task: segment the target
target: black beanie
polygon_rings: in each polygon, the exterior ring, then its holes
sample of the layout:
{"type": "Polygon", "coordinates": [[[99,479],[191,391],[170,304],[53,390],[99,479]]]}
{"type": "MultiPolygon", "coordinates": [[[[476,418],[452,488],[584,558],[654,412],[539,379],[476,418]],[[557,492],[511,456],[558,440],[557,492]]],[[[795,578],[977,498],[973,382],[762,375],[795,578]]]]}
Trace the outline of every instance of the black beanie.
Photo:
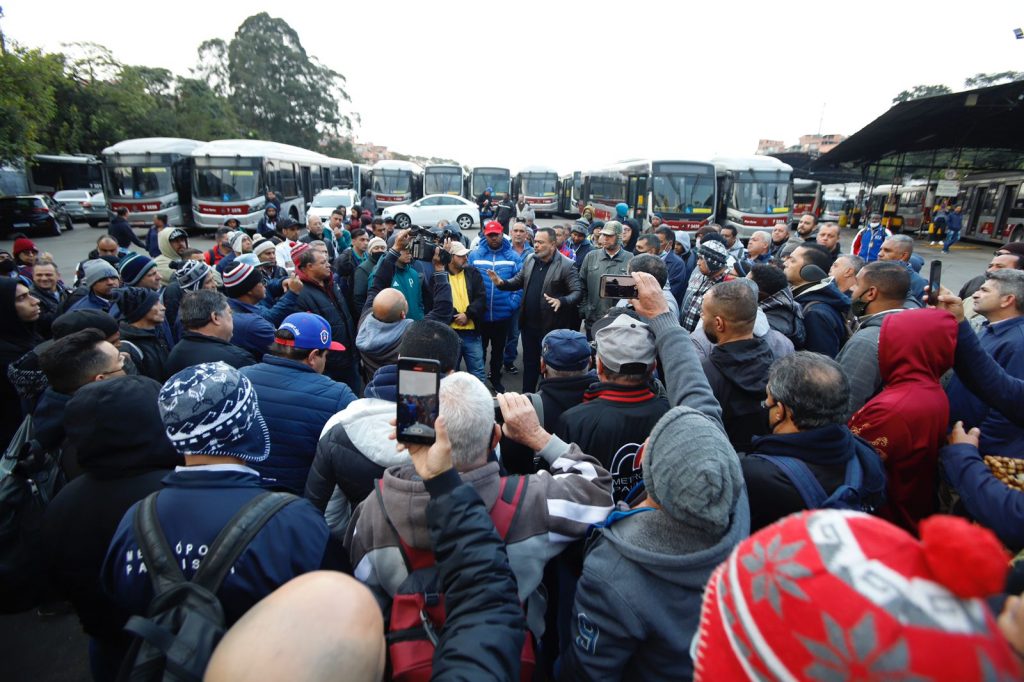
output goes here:
{"type": "Polygon", "coordinates": [[[130,324],[143,318],[160,299],[160,295],[152,289],[137,287],[125,287],[119,291],[118,304],[124,321],[130,324]]]}

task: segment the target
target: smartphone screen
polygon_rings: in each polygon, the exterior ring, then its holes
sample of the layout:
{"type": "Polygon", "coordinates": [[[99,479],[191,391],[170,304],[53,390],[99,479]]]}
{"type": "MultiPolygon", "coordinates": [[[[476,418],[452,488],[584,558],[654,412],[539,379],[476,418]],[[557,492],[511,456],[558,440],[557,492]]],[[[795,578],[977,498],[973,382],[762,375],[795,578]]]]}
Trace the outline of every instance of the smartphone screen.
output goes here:
{"type": "Polygon", "coordinates": [[[941,276],[942,262],[938,260],[931,261],[928,284],[929,288],[928,303],[933,306],[938,304],[938,297],[941,285],[941,276]]]}
{"type": "Polygon", "coordinates": [[[434,427],[439,411],[438,395],[440,376],[440,366],[437,361],[412,358],[400,358],[398,363],[397,436],[398,441],[407,443],[432,444],[436,440],[434,427]]]}
{"type": "Polygon", "coordinates": [[[600,281],[600,297],[614,299],[632,299],[637,298],[638,293],[634,278],[629,275],[602,275],[600,281]]]}

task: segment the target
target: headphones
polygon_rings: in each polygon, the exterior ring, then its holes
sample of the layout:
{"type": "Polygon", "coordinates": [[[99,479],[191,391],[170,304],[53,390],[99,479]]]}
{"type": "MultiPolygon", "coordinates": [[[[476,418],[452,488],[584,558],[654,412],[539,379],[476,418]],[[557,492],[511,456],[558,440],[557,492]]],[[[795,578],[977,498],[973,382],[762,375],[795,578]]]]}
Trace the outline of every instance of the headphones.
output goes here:
{"type": "Polygon", "coordinates": [[[819,282],[827,278],[828,274],[818,266],[813,264],[807,264],[802,267],[799,272],[800,277],[806,282],[819,282]]]}

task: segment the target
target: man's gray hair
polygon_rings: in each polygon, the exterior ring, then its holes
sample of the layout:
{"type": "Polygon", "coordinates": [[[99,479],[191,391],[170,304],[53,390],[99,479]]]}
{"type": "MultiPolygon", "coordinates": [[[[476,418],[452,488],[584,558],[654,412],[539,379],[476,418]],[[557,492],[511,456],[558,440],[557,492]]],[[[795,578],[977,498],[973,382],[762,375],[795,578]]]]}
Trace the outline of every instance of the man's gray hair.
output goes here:
{"type": "Polygon", "coordinates": [[[760,235],[760,239],[764,241],[769,244],[771,243],[771,236],[769,232],[761,230],[759,230],[752,233],[750,238],[760,235]]]}
{"type": "Polygon", "coordinates": [[[183,326],[187,331],[203,327],[210,322],[213,313],[222,313],[228,306],[228,300],[225,295],[217,291],[200,290],[195,292],[189,292],[185,294],[180,305],[179,316],[183,326]]]}
{"type": "Polygon", "coordinates": [[[767,388],[774,400],[784,404],[791,413],[793,422],[798,429],[807,430],[834,424],[845,424],[848,415],[850,395],[849,380],[839,364],[827,356],[807,351],[800,351],[775,361],[770,370],[767,388]]]}
{"type": "Polygon", "coordinates": [[[453,464],[457,470],[464,471],[479,463],[487,456],[494,427],[494,400],[486,387],[474,376],[465,372],[456,372],[442,379],[439,392],[439,415],[444,417],[450,441],[453,464]]]}
{"type": "Polygon", "coordinates": [[[888,239],[898,245],[898,248],[904,253],[909,254],[913,254],[914,248],[914,240],[911,236],[903,234],[896,234],[888,239]]]}
{"type": "Polygon", "coordinates": [[[864,259],[857,255],[851,254],[843,254],[836,259],[839,260],[844,260],[853,269],[854,275],[858,274],[865,265],[866,264],[864,259]]]}
{"type": "Polygon", "coordinates": [[[309,213],[307,217],[306,223],[308,227],[314,224],[314,222],[322,223],[322,219],[317,214],[309,213]]]}
{"type": "Polygon", "coordinates": [[[1004,296],[1011,295],[1015,297],[1015,309],[1019,312],[1024,312],[1024,271],[1009,269],[1000,269],[992,271],[987,274],[986,279],[995,282],[999,294],[1004,296]]]}

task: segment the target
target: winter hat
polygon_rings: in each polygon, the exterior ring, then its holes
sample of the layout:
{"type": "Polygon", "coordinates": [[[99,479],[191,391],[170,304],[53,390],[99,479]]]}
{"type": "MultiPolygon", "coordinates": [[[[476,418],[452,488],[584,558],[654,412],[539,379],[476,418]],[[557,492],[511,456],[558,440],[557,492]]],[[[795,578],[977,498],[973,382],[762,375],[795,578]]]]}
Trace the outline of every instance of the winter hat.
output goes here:
{"type": "Polygon", "coordinates": [[[108,278],[119,278],[118,272],[111,264],[104,260],[99,259],[85,261],[83,265],[84,281],[87,289],[91,289],[93,285],[102,280],[108,278]]]}
{"type": "Polygon", "coordinates": [[[302,242],[297,242],[291,249],[290,256],[292,261],[296,268],[298,268],[301,255],[312,247],[308,243],[302,242]]]}
{"type": "Polygon", "coordinates": [[[242,254],[242,248],[243,240],[249,237],[244,231],[238,230],[231,236],[229,244],[233,252],[237,254],[242,254]]]}
{"type": "Polygon", "coordinates": [[[138,287],[125,287],[118,292],[118,305],[121,311],[124,322],[130,324],[143,318],[160,299],[159,293],[150,289],[138,287]]]}
{"type": "Polygon", "coordinates": [[[1024,257],[1024,242],[1016,241],[1018,242],[1010,242],[1001,246],[996,250],[1002,251],[1006,251],[1012,254],[1024,257]]]}
{"type": "Polygon", "coordinates": [[[174,274],[176,280],[184,291],[200,291],[206,278],[211,269],[207,264],[201,261],[191,260],[187,260],[174,274]]]}
{"type": "Polygon", "coordinates": [[[13,242],[13,254],[16,258],[21,252],[32,250],[30,251],[36,251],[38,250],[33,241],[25,237],[20,237],[13,242]]]}
{"type": "Polygon", "coordinates": [[[367,249],[367,253],[372,253],[375,248],[380,247],[387,248],[387,243],[382,239],[378,237],[374,237],[368,242],[367,249]]]}
{"type": "Polygon", "coordinates": [[[261,254],[266,251],[273,251],[275,247],[274,243],[267,239],[261,239],[258,243],[254,243],[253,251],[252,253],[258,257],[261,254]]]}
{"type": "Polygon", "coordinates": [[[229,298],[237,298],[246,294],[263,281],[262,277],[258,271],[252,266],[244,263],[239,263],[223,274],[224,292],[229,298]]]}
{"type": "Polygon", "coordinates": [[[716,272],[726,267],[729,257],[727,248],[721,242],[714,240],[702,240],[698,250],[698,256],[704,259],[710,271],[716,272]]]}
{"type": "Polygon", "coordinates": [[[223,362],[212,362],[189,367],[172,376],[161,388],[158,401],[161,419],[167,436],[178,453],[182,455],[206,455],[235,457],[247,462],[262,462],[268,458],[270,450],[269,432],[260,412],[255,391],[250,381],[237,370],[223,362]]]}
{"type": "Polygon", "coordinates": [[[569,231],[575,233],[586,235],[588,234],[588,224],[583,220],[576,220],[569,231]]]}
{"type": "Polygon", "coordinates": [[[155,261],[146,255],[138,254],[130,254],[121,261],[119,268],[120,277],[126,286],[135,286],[150,270],[156,266],[155,261]]]}
{"type": "Polygon", "coordinates": [[[715,570],[704,593],[699,632],[694,642],[695,680],[770,679],[960,680],[1019,679],[1018,664],[982,597],[1001,592],[1009,557],[991,532],[954,517],[933,516],[920,523],[921,541],[879,518],[851,511],[818,510],[791,515],[748,538],[715,570]]]}
{"type": "Polygon", "coordinates": [[[101,310],[89,309],[79,309],[59,315],[51,324],[51,330],[54,340],[59,339],[76,332],[89,328],[96,328],[108,338],[119,331],[118,323],[110,314],[101,310]]]}
{"type": "Polygon", "coordinates": [[[721,427],[699,411],[679,405],[663,415],[651,432],[642,461],[643,478],[647,493],[667,514],[680,523],[718,536],[729,528],[731,516],[744,485],[738,457],[721,427]]]}

